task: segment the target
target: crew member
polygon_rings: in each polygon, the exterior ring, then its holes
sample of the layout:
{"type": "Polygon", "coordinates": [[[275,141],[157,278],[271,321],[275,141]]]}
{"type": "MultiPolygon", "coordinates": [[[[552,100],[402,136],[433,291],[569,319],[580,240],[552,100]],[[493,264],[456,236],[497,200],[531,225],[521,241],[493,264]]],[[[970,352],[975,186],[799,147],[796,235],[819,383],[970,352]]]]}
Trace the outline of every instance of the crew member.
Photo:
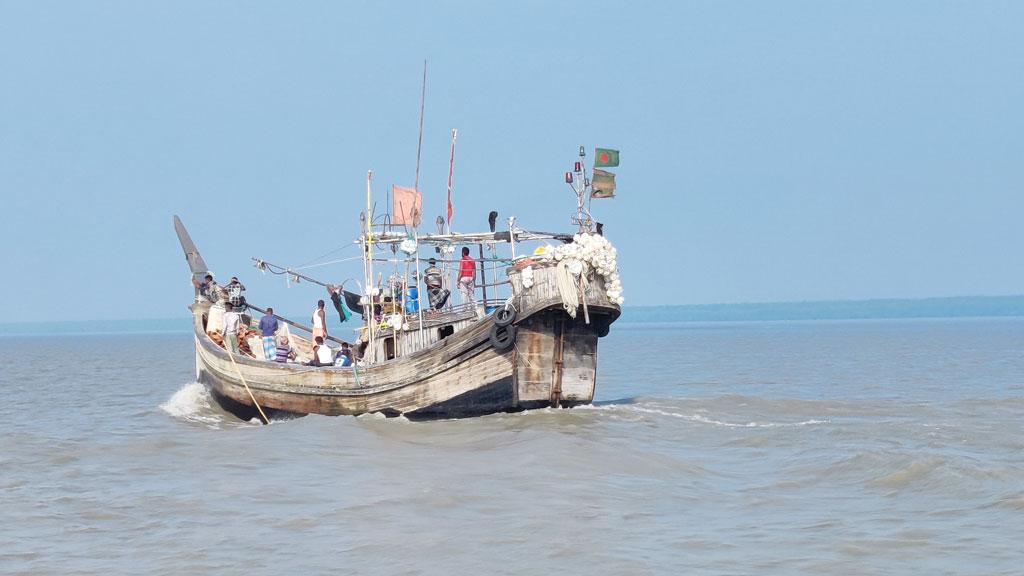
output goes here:
{"type": "Polygon", "coordinates": [[[463,305],[469,303],[475,311],[476,306],[474,294],[475,288],[476,264],[475,260],[469,255],[470,252],[468,247],[463,247],[458,279],[458,286],[463,305]]]}
{"type": "Polygon", "coordinates": [[[327,327],[326,314],[324,309],[325,303],[322,299],[318,301],[317,306],[314,310],[312,317],[312,334],[314,338],[318,337],[325,338],[327,335],[327,327]]]}
{"type": "Polygon", "coordinates": [[[212,274],[206,274],[202,282],[198,281],[194,274],[190,278],[194,286],[198,291],[199,295],[203,296],[211,302],[217,302],[219,299],[219,294],[221,287],[216,283],[212,274]]]}
{"type": "Polygon", "coordinates": [[[239,282],[238,277],[232,277],[228,285],[224,287],[227,294],[228,300],[235,308],[241,308],[245,303],[245,299],[242,294],[245,290],[245,286],[239,282]]]}
{"type": "Polygon", "coordinates": [[[232,304],[229,302],[224,304],[223,330],[222,334],[226,348],[235,354],[239,354],[239,349],[238,334],[240,326],[240,315],[234,311],[232,304]]]}
{"type": "Polygon", "coordinates": [[[272,307],[268,307],[264,316],[260,319],[259,326],[261,333],[265,359],[269,361],[275,360],[276,356],[275,334],[279,327],[278,321],[274,314],[272,307]]]}
{"type": "Polygon", "coordinates": [[[333,352],[324,342],[324,338],[320,336],[314,337],[315,343],[313,347],[313,359],[307,364],[311,366],[332,366],[334,363],[333,352]]]}

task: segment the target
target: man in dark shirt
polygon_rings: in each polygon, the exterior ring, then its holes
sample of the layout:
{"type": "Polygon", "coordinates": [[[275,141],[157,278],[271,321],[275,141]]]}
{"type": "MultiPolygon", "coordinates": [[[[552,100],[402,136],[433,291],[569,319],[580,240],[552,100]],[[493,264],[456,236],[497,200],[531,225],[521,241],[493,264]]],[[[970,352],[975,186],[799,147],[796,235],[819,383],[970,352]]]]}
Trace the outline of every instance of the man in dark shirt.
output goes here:
{"type": "Polygon", "coordinates": [[[276,354],[275,334],[279,327],[278,321],[274,314],[272,307],[268,307],[264,316],[260,319],[259,326],[261,333],[265,359],[271,361],[275,360],[276,354]]]}

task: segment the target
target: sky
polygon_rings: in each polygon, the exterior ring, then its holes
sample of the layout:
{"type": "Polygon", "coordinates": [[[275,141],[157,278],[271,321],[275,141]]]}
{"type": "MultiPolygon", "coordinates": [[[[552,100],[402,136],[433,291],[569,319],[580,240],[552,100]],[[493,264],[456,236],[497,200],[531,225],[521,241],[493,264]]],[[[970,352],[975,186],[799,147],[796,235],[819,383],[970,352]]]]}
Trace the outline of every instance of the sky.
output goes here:
{"type": "MultiPolygon", "coordinates": [[[[249,257],[295,266],[352,256],[368,169],[379,198],[391,184],[410,186],[414,182],[423,62],[428,72],[420,181],[428,223],[443,212],[451,128],[459,129],[454,178],[455,230],[483,230],[490,209],[530,230],[569,230],[575,201],[563,178],[581,146],[620,149],[616,199],[594,201],[594,214],[617,247],[626,305],[683,304],[1023,294],[1024,182],[1024,4],[1017,2],[599,2],[104,2],[0,1],[0,192],[4,213],[5,282],[0,283],[1,322],[184,317],[193,292],[171,219],[178,214],[218,278],[241,277],[251,301],[297,312],[310,309],[322,290],[258,273],[249,257]]],[[[357,264],[339,263],[308,270],[333,282],[362,274],[357,264]]]]}

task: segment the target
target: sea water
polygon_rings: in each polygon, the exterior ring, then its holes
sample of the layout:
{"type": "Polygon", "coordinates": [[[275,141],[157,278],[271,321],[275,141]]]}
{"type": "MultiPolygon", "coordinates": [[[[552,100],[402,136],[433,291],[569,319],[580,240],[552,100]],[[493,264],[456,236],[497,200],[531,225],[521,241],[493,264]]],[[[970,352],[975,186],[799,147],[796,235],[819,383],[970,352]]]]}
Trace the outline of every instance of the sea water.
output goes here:
{"type": "Polygon", "coordinates": [[[194,379],[193,341],[189,334],[5,337],[0,374],[0,574],[1023,574],[1024,555],[1024,318],[984,319],[717,323],[619,322],[601,343],[596,404],[569,410],[547,409],[458,420],[411,422],[402,418],[309,416],[263,426],[226,415],[194,379]]]}

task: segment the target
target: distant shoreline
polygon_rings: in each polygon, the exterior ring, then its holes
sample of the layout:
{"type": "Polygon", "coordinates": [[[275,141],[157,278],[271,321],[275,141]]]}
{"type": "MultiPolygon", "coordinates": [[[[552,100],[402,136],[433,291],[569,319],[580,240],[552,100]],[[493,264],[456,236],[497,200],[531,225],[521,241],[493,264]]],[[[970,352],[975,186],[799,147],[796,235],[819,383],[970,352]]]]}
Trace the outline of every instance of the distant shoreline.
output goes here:
{"type": "MultiPolygon", "coordinates": [[[[900,319],[1013,317],[1024,316],[1024,295],[1011,296],[941,297],[917,299],[886,299],[756,303],[737,303],[682,305],[625,306],[620,322],[629,323],[664,322],[729,322],[900,319]]],[[[191,317],[185,316],[180,318],[34,322],[0,323],[0,336],[92,335],[113,334],[186,334],[191,332],[191,317]]]]}
{"type": "Polygon", "coordinates": [[[627,322],[695,322],[748,321],[794,321],[938,318],[1005,317],[1024,316],[1024,295],[1012,296],[944,297],[916,299],[883,299],[761,303],[748,303],[688,305],[638,306],[624,308],[622,320],[627,322]]]}

